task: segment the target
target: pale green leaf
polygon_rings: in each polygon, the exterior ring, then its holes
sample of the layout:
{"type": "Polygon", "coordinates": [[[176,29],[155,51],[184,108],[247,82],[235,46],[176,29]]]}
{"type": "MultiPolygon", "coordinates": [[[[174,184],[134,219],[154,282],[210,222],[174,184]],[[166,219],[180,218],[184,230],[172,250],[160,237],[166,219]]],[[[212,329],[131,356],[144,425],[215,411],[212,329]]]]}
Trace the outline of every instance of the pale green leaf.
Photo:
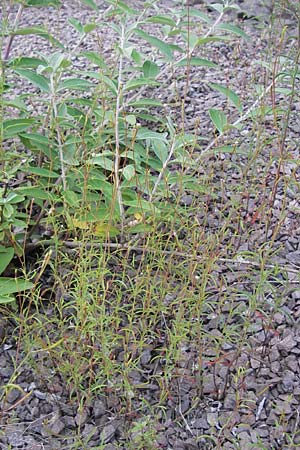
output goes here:
{"type": "Polygon", "coordinates": [[[8,65],[13,68],[21,68],[30,69],[28,68],[34,69],[38,67],[39,66],[44,66],[46,65],[45,61],[38,58],[32,57],[17,57],[9,61],[8,65]]]}
{"type": "Polygon", "coordinates": [[[59,84],[57,91],[65,90],[66,89],[77,90],[81,90],[85,91],[95,86],[92,82],[78,78],[71,78],[63,81],[59,84]]]}
{"type": "Polygon", "coordinates": [[[167,133],[161,133],[150,130],[148,128],[142,127],[138,130],[136,137],[137,140],[144,140],[149,139],[153,140],[154,139],[162,141],[166,141],[166,139],[167,133]]]}
{"type": "Polygon", "coordinates": [[[99,9],[97,5],[94,0],[80,0],[81,3],[89,7],[95,11],[98,11],[99,9]]]}
{"type": "Polygon", "coordinates": [[[214,68],[218,67],[218,65],[210,60],[198,57],[192,57],[190,58],[185,58],[181,59],[177,64],[176,62],[176,66],[185,66],[189,65],[194,66],[200,66],[214,68]]]}
{"type": "Polygon", "coordinates": [[[14,248],[12,247],[8,247],[0,246],[0,274],[2,274],[7,267],[11,261],[14,255],[14,248]]]}
{"type": "Polygon", "coordinates": [[[30,7],[48,7],[50,6],[57,7],[61,6],[61,1],[59,0],[26,0],[25,2],[25,6],[30,7]]]}
{"type": "Polygon", "coordinates": [[[35,167],[28,166],[27,168],[26,166],[26,171],[35,175],[48,178],[57,178],[60,176],[56,172],[49,170],[45,168],[35,167]]]}
{"type": "Polygon", "coordinates": [[[4,121],[3,124],[4,137],[5,139],[13,137],[26,130],[32,125],[35,123],[35,119],[29,119],[23,118],[25,119],[12,119],[4,121]]]}
{"type": "Polygon", "coordinates": [[[164,25],[168,25],[171,27],[176,27],[176,23],[174,20],[167,16],[159,15],[155,15],[157,16],[153,16],[147,19],[146,22],[154,23],[158,23],[164,25]]]}
{"type": "Polygon", "coordinates": [[[26,290],[32,289],[34,286],[34,284],[30,282],[23,279],[13,278],[0,277],[0,288],[1,296],[8,296],[11,294],[17,293],[26,290]]]}
{"type": "Polygon", "coordinates": [[[28,80],[36,86],[42,91],[45,92],[50,93],[50,91],[49,80],[44,76],[32,71],[28,69],[15,69],[15,72],[28,80]]]}
{"type": "Polygon", "coordinates": [[[252,38],[240,28],[238,26],[226,23],[222,23],[218,25],[217,25],[216,29],[223,30],[221,31],[226,31],[230,33],[234,34],[247,40],[249,40],[252,38]]]}
{"type": "Polygon", "coordinates": [[[173,47],[156,37],[149,34],[138,28],[135,28],[135,33],[145,40],[151,45],[156,48],[162,53],[170,60],[174,59],[173,58],[173,47]]]}
{"type": "Polygon", "coordinates": [[[227,120],[226,116],[223,111],[216,109],[209,109],[209,114],[211,119],[217,130],[221,133],[224,131],[227,125],[227,120]]]}
{"type": "Polygon", "coordinates": [[[160,70],[159,66],[153,62],[149,60],[148,60],[144,62],[142,69],[143,69],[143,73],[145,78],[155,79],[158,74],[159,74],[160,70]]]}
{"type": "Polygon", "coordinates": [[[242,107],[241,102],[239,97],[234,91],[227,87],[216,83],[209,83],[209,85],[211,88],[216,90],[227,97],[240,112],[242,111],[242,107]]]}
{"type": "Polygon", "coordinates": [[[139,88],[143,86],[159,86],[159,83],[155,81],[152,79],[141,77],[143,78],[136,78],[127,82],[124,87],[124,91],[129,91],[127,90],[135,89],[139,88]]]}
{"type": "Polygon", "coordinates": [[[134,165],[129,164],[122,169],[122,173],[127,181],[131,180],[135,175],[136,174],[134,165]]]}

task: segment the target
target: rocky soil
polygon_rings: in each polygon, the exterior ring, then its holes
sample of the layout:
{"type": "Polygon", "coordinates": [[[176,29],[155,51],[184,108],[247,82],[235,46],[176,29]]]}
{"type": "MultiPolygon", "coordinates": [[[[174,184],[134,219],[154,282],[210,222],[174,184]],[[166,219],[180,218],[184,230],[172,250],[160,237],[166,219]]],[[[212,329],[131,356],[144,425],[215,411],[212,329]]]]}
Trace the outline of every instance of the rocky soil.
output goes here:
{"type": "MultiPolygon", "coordinates": [[[[2,402],[0,418],[0,449],[56,450],[63,449],[163,449],[168,450],[219,449],[300,449],[300,283],[299,279],[300,263],[300,159],[299,155],[300,103],[299,99],[293,106],[287,139],[290,158],[282,165],[271,212],[267,212],[279,168],[269,155],[279,149],[273,141],[267,143],[254,162],[243,171],[236,169],[246,162],[242,152],[231,157],[206,154],[198,168],[199,180],[210,170],[214,198],[207,195],[197,201],[199,205],[198,219],[207,235],[220,228],[225,215],[227,221],[232,211],[224,211],[224,206],[235,196],[239,207],[231,218],[232,226],[231,244],[234,251],[249,255],[250,262],[233,263],[222,251],[214,272],[216,282],[207,288],[207,304],[204,309],[203,324],[206,333],[202,348],[188,340],[181,343],[179,363],[174,369],[163,409],[157,410],[154,418],[152,412],[161,400],[161,382],[164,372],[164,357],[156,358],[165,343],[162,330],[161,341],[155,340],[140,354],[138,366],[129,375],[129,383],[142,386],[140,393],[132,399],[131,414],[123,414],[123,400],[113,389],[106,389],[81,403],[70,400],[70,391],[60,376],[59,367],[52,367],[46,352],[36,354],[30,364],[21,357],[27,353],[17,335],[22,333],[11,321],[1,333],[0,362],[0,381],[2,386],[12,385],[2,402]],[[251,254],[274,237],[273,256],[269,262],[268,289],[260,290],[260,267],[251,261],[251,254]],[[237,186],[243,177],[249,196],[239,192],[237,186]],[[241,233],[237,211],[243,219],[246,233],[241,233]],[[232,333],[224,338],[224,323],[232,333]],[[258,306],[253,312],[251,306],[254,296],[258,306]],[[220,348],[215,344],[222,336],[220,348]]],[[[200,72],[199,68],[192,68],[186,99],[184,126],[186,130],[197,130],[197,135],[205,137],[204,148],[212,141],[214,134],[207,112],[208,108],[227,104],[222,96],[208,88],[207,81],[222,82],[229,78],[230,84],[239,94],[246,109],[257,99],[253,83],[264,80],[265,72],[255,63],[269,54],[268,31],[271,2],[251,1],[238,3],[246,14],[227,18],[242,27],[253,38],[248,41],[212,44],[211,51],[222,70],[200,72]]],[[[40,9],[33,18],[27,10],[21,20],[24,25],[46,24],[63,42],[73,43],[77,36],[66,23],[69,15],[86,21],[91,11],[75,1],[66,0],[60,11],[40,9]]],[[[181,119],[180,109],[176,106],[178,98],[186,89],[186,81],[182,79],[154,93],[163,99],[169,112],[181,119]]],[[[262,130],[250,127],[239,137],[240,149],[246,151],[258,138],[258,133],[272,134],[272,119],[265,117],[262,130]]],[[[48,46],[39,39],[17,37],[14,46],[14,55],[28,54],[28,45],[34,51],[49,52],[48,46]]],[[[100,33],[104,56],[109,54],[113,39],[103,29],[100,33]]],[[[286,25],[291,36],[296,32],[296,21],[289,14],[278,21],[286,25]]],[[[172,294],[164,298],[165,305],[175,309],[176,299],[172,294]]],[[[181,201],[188,207],[194,204],[193,196],[186,192],[181,201]]],[[[194,7],[207,12],[208,2],[197,2],[194,7]]],[[[161,1],[161,8],[176,7],[176,2],[161,1]]],[[[95,47],[93,37],[83,44],[87,49],[95,47]]],[[[52,304],[44,306],[48,315],[55,314],[52,304]]],[[[121,361],[124,355],[120,347],[114,356],[121,361]]],[[[285,44],[288,52],[295,41],[286,39],[285,44]]],[[[179,264],[180,256],[173,255],[172,264],[179,264]]],[[[173,318],[171,311],[165,317],[167,322],[173,318]]],[[[228,236],[224,236],[224,244],[228,245],[228,236]]],[[[144,2],[135,2],[138,8],[144,2]]]]}

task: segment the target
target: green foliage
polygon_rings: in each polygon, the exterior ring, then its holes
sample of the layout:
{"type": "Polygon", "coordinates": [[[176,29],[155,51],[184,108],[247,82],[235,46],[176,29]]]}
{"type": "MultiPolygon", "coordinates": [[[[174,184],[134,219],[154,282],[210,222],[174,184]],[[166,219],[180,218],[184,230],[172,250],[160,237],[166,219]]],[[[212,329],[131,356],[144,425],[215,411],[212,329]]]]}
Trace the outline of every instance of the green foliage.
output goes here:
{"type": "MultiPolygon", "coordinates": [[[[109,23],[118,41],[116,56],[118,64],[115,68],[107,63],[102,56],[94,52],[78,52],[78,56],[85,61],[86,69],[83,73],[73,68],[70,59],[73,49],[56,51],[47,55],[7,59],[2,85],[12,76],[26,80],[34,87],[39,98],[44,103],[49,127],[45,123],[45,116],[27,113],[26,94],[8,100],[19,113],[19,117],[5,118],[3,125],[2,146],[6,148],[10,139],[20,139],[26,153],[30,155],[25,165],[15,166],[15,160],[22,158],[21,154],[15,153],[6,159],[6,188],[1,201],[2,213],[1,228],[5,246],[11,240],[17,225],[19,243],[23,245],[22,240],[30,223],[23,223],[18,218],[19,209],[33,202],[41,209],[44,202],[50,202],[54,208],[62,203],[68,208],[64,219],[70,225],[70,214],[74,217],[76,223],[96,223],[99,228],[109,229],[108,221],[121,229],[128,217],[138,214],[145,218],[164,213],[164,202],[156,203],[155,198],[169,198],[173,177],[169,177],[168,164],[173,160],[182,161],[182,168],[194,164],[187,151],[190,146],[195,144],[188,135],[177,131],[170,118],[166,121],[160,113],[148,114],[149,108],[161,108],[161,102],[145,92],[162,85],[166,72],[192,65],[214,69],[218,67],[214,61],[192,55],[181,57],[188,50],[175,42],[172,36],[181,36],[194,50],[209,43],[193,33],[187,34],[185,11],[168,15],[157,15],[149,4],[146,18],[138,16],[136,10],[129,7],[124,3],[111,1],[113,22],[109,23]],[[13,200],[9,182],[19,173],[26,174],[26,184],[19,186],[13,200]],[[148,22],[157,24],[160,29],[156,36],[150,34],[143,28],[148,22]],[[150,57],[139,50],[146,43],[152,51],[150,57]],[[145,120],[158,123],[155,130],[144,124],[145,120]],[[37,155],[42,155],[41,163],[37,164],[37,155]],[[12,170],[13,165],[18,169],[12,170]]],[[[16,26],[12,36],[34,34],[46,39],[63,49],[63,45],[41,26],[22,28],[16,26]]],[[[69,18],[69,22],[78,33],[80,41],[106,22],[105,14],[102,22],[96,23],[92,20],[85,24],[73,18],[69,18]]],[[[215,84],[210,86],[223,94],[241,111],[240,99],[230,88],[215,84]]],[[[222,111],[210,110],[209,114],[219,132],[223,132],[227,123],[222,111]]],[[[25,7],[60,7],[60,1],[27,0],[25,7]]],[[[214,26],[211,19],[194,11],[195,16],[211,25],[211,33],[206,38],[213,37],[214,26]]],[[[237,27],[225,25],[224,30],[246,37],[237,27]]],[[[98,11],[95,1],[81,1],[93,10],[98,11]]],[[[189,185],[189,178],[183,177],[180,183],[189,185]]],[[[218,34],[222,24],[217,22],[218,34]]]]}

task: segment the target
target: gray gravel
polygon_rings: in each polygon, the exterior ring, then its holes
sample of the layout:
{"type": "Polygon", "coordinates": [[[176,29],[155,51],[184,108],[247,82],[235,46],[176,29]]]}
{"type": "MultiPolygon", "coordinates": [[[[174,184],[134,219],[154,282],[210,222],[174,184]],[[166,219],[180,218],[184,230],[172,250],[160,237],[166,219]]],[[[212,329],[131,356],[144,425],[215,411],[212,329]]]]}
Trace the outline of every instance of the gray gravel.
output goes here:
{"type": "MultiPolygon", "coordinates": [[[[247,285],[247,276],[251,274],[259,280],[257,267],[246,264],[230,265],[220,262],[215,272],[215,280],[227,289],[226,302],[215,285],[207,287],[207,311],[203,311],[203,325],[207,333],[203,352],[192,342],[181,348],[181,363],[175,368],[164,410],[152,417],[146,407],[134,422],[141,424],[132,429],[132,419],[122,415],[121,399],[112,392],[102,393],[84,402],[80,409],[77,401],[71,401],[68,389],[46,355],[36,355],[35,366],[26,363],[19,368],[17,379],[11,379],[14,373],[18,339],[12,323],[7,322],[4,314],[0,321],[0,379],[3,386],[10,382],[19,387],[11,389],[2,401],[0,429],[0,449],[67,450],[74,449],[79,437],[81,444],[77,449],[129,449],[131,441],[138,442],[139,434],[143,435],[143,426],[154,434],[152,445],[141,449],[189,450],[198,449],[277,449],[300,448],[300,328],[300,295],[299,272],[300,263],[299,104],[294,105],[288,136],[290,157],[281,170],[284,175],[279,182],[271,217],[266,217],[268,198],[263,198],[259,185],[252,181],[264,179],[267,186],[264,192],[270,195],[276,175],[276,162],[270,162],[268,143],[258,158],[256,165],[243,174],[235,168],[244,161],[242,156],[223,157],[207,156],[198,171],[199,180],[209,168],[213,174],[216,198],[205,194],[199,201],[199,221],[207,235],[220,227],[224,218],[223,205],[235,196],[240,208],[240,218],[232,217],[232,237],[237,232],[241,237],[232,241],[236,251],[255,252],[274,232],[276,252],[271,262],[278,265],[276,279],[270,275],[269,290],[260,293],[252,283],[247,285]],[[222,336],[223,322],[232,325],[233,334],[224,343],[220,355],[216,354],[216,339],[222,336]],[[242,176],[248,182],[250,196],[246,197],[234,188],[242,176]],[[259,308],[249,317],[251,295],[257,295],[259,308]],[[236,325],[239,333],[244,333],[247,346],[239,347],[240,334],[234,332],[236,325]],[[284,184],[287,178],[292,176],[296,179],[287,192],[284,184]],[[215,312],[215,305],[223,302],[222,316],[215,312]],[[239,228],[242,217],[245,230],[244,235],[239,228]],[[257,208],[265,204],[256,218],[257,208]],[[196,367],[201,355],[202,367],[196,367]],[[273,232],[280,220],[280,230],[273,232]],[[267,231],[265,226],[267,219],[270,223],[267,231]],[[240,295],[235,295],[240,286],[240,295]]],[[[253,89],[253,76],[258,81],[263,79],[264,71],[254,69],[256,58],[267,53],[267,41],[256,20],[250,19],[240,24],[254,39],[248,43],[213,44],[210,50],[222,68],[220,72],[192,70],[186,104],[185,128],[192,130],[198,122],[198,133],[209,141],[214,135],[207,113],[208,108],[227,104],[222,97],[207,87],[207,81],[223,82],[234,73],[235,79],[230,80],[246,105],[251,105],[256,95],[253,89]]],[[[147,381],[139,396],[133,400],[133,410],[141,411],[141,399],[151,405],[158,404],[161,394],[157,376],[159,369],[163,374],[163,358],[153,360],[153,355],[160,354],[163,343],[153,342],[139,357],[138,370],[130,374],[131,386],[147,381]]],[[[77,36],[65,22],[70,15],[84,21],[90,20],[90,11],[78,2],[65,1],[61,11],[39,9],[34,15],[28,9],[22,18],[22,25],[39,25],[43,23],[54,27],[56,35],[73,48],[77,36]]],[[[49,45],[38,37],[15,40],[12,56],[50,51],[49,45]]],[[[251,15],[269,14],[268,2],[244,2],[238,4],[251,15]]],[[[169,111],[179,118],[173,86],[157,93],[166,103],[169,111]]],[[[104,55],[109,54],[114,43],[105,29],[100,34],[104,55]]],[[[246,150],[257,137],[251,129],[240,146],[246,150]]],[[[194,196],[187,191],[181,200],[188,207],[193,205],[194,196]]],[[[165,305],[175,308],[176,300],[171,294],[164,299],[165,305]]],[[[83,44],[85,49],[95,48],[95,40],[93,36],[83,44]]],[[[185,80],[177,84],[177,92],[184,92],[185,80]]],[[[289,16],[284,18],[292,30],[294,24],[289,16]]],[[[122,348],[115,356],[122,361],[122,348]]],[[[174,3],[161,1],[162,8],[174,3]]],[[[50,304],[46,313],[54,314],[50,304]]],[[[206,8],[201,3],[196,8],[206,8]]],[[[266,131],[269,125],[266,119],[266,131]]]]}

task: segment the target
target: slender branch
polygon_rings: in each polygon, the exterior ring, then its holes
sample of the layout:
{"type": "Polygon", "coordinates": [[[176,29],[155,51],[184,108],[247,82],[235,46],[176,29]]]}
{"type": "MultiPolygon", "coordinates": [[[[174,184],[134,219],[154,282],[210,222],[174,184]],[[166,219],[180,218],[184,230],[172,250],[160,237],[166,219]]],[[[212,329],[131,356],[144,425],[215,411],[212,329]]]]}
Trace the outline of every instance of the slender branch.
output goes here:
{"type": "Polygon", "coordinates": [[[120,52],[118,72],[118,82],[116,103],[115,120],[115,149],[114,168],[115,186],[115,190],[118,202],[120,213],[121,218],[122,230],[124,225],[124,209],[121,189],[121,185],[119,172],[120,168],[120,125],[119,123],[121,107],[121,101],[123,93],[122,84],[122,79],[124,56],[125,34],[125,27],[123,23],[121,26],[120,48],[120,52]]]}
{"type": "Polygon", "coordinates": [[[16,30],[21,17],[22,13],[24,9],[24,5],[20,3],[18,11],[16,15],[12,30],[4,52],[3,63],[4,64],[6,64],[8,60],[9,55],[11,50],[12,45],[15,35],[14,33],[16,30]]]}

